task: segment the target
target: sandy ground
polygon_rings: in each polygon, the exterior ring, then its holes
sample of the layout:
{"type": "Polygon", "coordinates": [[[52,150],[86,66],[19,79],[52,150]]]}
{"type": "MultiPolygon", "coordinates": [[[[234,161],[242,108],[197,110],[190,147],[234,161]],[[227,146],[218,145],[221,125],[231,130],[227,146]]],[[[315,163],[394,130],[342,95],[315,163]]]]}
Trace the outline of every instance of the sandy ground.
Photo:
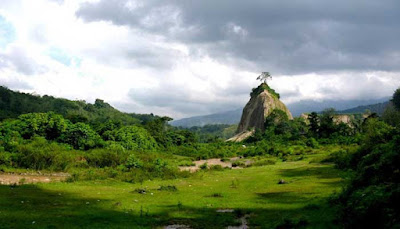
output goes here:
{"type": "MultiPolygon", "coordinates": [[[[199,170],[201,165],[205,164],[206,162],[209,167],[213,165],[219,165],[224,168],[240,169],[240,167],[232,167],[232,162],[233,162],[240,159],[239,157],[234,157],[229,159],[231,160],[222,162],[221,159],[217,158],[210,159],[204,160],[193,161],[193,163],[196,165],[192,166],[181,166],[179,167],[181,171],[186,171],[195,172],[199,170]]],[[[246,166],[252,163],[250,160],[247,160],[244,162],[246,166]]]]}
{"type": "Polygon", "coordinates": [[[31,173],[0,173],[0,184],[5,185],[9,185],[14,184],[19,185],[23,184],[42,183],[47,183],[57,181],[62,181],[66,179],[69,175],[65,173],[40,174],[38,173],[33,174],[31,173]]]}

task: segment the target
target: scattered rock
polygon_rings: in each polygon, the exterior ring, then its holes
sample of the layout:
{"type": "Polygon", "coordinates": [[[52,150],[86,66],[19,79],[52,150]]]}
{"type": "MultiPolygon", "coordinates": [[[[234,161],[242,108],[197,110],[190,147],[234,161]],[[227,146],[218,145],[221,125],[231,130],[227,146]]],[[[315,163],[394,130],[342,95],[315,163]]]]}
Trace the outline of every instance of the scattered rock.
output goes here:
{"type": "Polygon", "coordinates": [[[219,209],[217,210],[216,211],[216,212],[221,213],[231,213],[235,211],[232,209],[219,209]]]}
{"type": "Polygon", "coordinates": [[[190,229],[190,227],[186,225],[182,225],[177,224],[173,225],[169,225],[164,227],[164,229],[190,229]]]}
{"type": "Polygon", "coordinates": [[[279,184],[286,184],[286,181],[282,179],[280,179],[278,183],[279,184]]]}
{"type": "Polygon", "coordinates": [[[146,194],[146,192],[147,190],[142,188],[138,188],[133,191],[140,194],[146,194]]]}

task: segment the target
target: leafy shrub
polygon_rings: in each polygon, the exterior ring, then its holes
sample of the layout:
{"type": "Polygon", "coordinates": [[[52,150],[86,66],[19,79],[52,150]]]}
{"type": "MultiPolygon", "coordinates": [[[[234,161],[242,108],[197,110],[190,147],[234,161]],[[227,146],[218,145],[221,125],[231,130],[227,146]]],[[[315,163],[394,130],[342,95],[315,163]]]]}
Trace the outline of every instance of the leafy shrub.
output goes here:
{"type": "Polygon", "coordinates": [[[91,149],[102,144],[102,140],[100,136],[94,131],[93,131],[89,125],[82,123],[74,123],[76,124],[69,125],[66,130],[60,137],[61,142],[63,142],[69,144],[75,148],[75,149],[79,149],[84,150],[91,149]]]}
{"type": "Polygon", "coordinates": [[[339,150],[329,155],[329,157],[321,161],[322,162],[331,162],[335,163],[336,167],[342,169],[348,168],[349,167],[352,156],[352,154],[347,151],[342,149],[343,150],[339,150]]]}
{"type": "Polygon", "coordinates": [[[114,140],[118,142],[127,149],[132,150],[148,150],[155,149],[157,144],[153,137],[149,134],[147,130],[141,127],[137,126],[126,126],[112,132],[112,140],[114,140]]]}
{"type": "MultiPolygon", "coordinates": [[[[366,137],[360,149],[356,152],[350,155],[350,160],[347,159],[343,166],[354,170],[353,178],[337,200],[340,207],[340,214],[339,219],[345,228],[396,228],[400,227],[400,211],[399,207],[400,201],[400,174],[399,170],[400,166],[400,133],[394,130],[386,124],[374,119],[370,119],[365,124],[366,137]]],[[[339,160],[339,165],[343,160],[339,160]]]]}
{"type": "Polygon", "coordinates": [[[315,138],[311,137],[307,139],[306,144],[308,146],[312,148],[319,148],[319,144],[317,140],[315,138]]]}
{"type": "Polygon", "coordinates": [[[16,164],[20,167],[33,169],[38,170],[45,169],[64,170],[70,164],[74,163],[79,156],[81,156],[80,152],[73,151],[67,146],[58,144],[54,142],[49,143],[47,140],[42,137],[34,137],[34,138],[26,143],[27,144],[18,145],[16,154],[15,159],[16,164]]]}
{"type": "Polygon", "coordinates": [[[125,167],[129,169],[134,168],[141,168],[143,165],[142,161],[136,158],[137,157],[133,154],[129,155],[125,164],[125,167]]]}
{"type": "Polygon", "coordinates": [[[8,152],[3,152],[5,151],[1,152],[0,150],[0,165],[2,165],[6,167],[11,167],[13,165],[12,160],[12,158],[13,154],[8,152]]]}
{"type": "Polygon", "coordinates": [[[128,156],[128,152],[118,150],[100,149],[93,149],[86,152],[85,155],[86,160],[89,165],[95,167],[116,167],[116,166],[121,164],[126,161],[127,161],[128,156]]]}
{"type": "Polygon", "coordinates": [[[204,170],[208,169],[208,165],[209,164],[205,163],[201,165],[200,164],[200,169],[204,170]]]}
{"type": "Polygon", "coordinates": [[[244,167],[245,165],[246,164],[240,161],[235,161],[233,162],[232,163],[232,167],[244,167]]]}
{"type": "Polygon", "coordinates": [[[70,123],[69,121],[64,119],[61,115],[58,115],[50,112],[48,113],[32,113],[20,115],[18,118],[17,126],[19,131],[24,138],[28,139],[36,135],[44,137],[49,140],[53,140],[61,136],[66,130],[70,123]]]}

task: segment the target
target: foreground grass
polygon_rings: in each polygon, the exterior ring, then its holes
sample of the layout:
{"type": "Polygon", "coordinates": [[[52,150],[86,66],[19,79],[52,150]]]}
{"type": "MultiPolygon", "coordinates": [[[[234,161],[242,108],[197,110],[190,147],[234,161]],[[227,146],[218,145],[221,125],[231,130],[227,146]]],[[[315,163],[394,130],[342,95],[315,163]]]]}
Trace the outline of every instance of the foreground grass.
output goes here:
{"type": "Polygon", "coordinates": [[[112,180],[68,183],[57,183],[17,186],[19,187],[0,186],[0,228],[151,228],[174,224],[185,224],[195,228],[222,228],[239,224],[238,218],[244,214],[249,215],[248,220],[251,227],[266,228],[275,228],[279,226],[304,226],[308,228],[336,228],[333,223],[334,211],[327,203],[327,198],[334,192],[339,192],[342,184],[339,172],[331,164],[309,163],[314,158],[310,157],[304,160],[293,162],[279,162],[273,165],[234,170],[200,172],[192,177],[184,179],[147,181],[142,184],[130,184],[112,180]],[[162,191],[157,189],[162,186],[172,185],[176,187],[178,191],[162,191]],[[216,213],[217,209],[234,209],[234,213],[216,213]],[[140,194],[134,189],[146,189],[146,194],[140,194]],[[285,180],[286,184],[277,184],[280,179],[285,180]]]}

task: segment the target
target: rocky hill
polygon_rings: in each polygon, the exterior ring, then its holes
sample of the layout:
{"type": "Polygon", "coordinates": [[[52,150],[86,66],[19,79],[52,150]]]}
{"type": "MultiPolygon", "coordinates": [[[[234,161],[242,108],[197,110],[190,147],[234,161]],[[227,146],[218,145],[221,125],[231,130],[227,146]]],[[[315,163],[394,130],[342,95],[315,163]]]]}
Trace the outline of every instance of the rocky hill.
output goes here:
{"type": "Polygon", "coordinates": [[[256,129],[264,130],[264,126],[265,118],[267,117],[276,109],[284,111],[287,115],[289,119],[293,119],[292,114],[282,101],[281,103],[279,94],[269,87],[266,83],[262,83],[261,85],[256,88],[254,88],[251,94],[251,98],[244,108],[239,125],[237,131],[237,135],[230,139],[232,141],[241,141],[250,136],[252,132],[256,129]]]}

